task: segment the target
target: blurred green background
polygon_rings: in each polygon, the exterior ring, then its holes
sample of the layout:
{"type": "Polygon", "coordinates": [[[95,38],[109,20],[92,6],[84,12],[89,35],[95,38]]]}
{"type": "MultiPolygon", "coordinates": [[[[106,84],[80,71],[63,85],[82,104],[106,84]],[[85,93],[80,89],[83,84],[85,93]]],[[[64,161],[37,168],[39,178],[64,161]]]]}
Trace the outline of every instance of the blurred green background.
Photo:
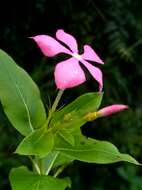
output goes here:
{"type": "MultiPolygon", "coordinates": [[[[82,128],[82,132],[88,136],[102,140],[109,140],[119,148],[122,152],[126,152],[132,155],[142,163],[142,84],[142,10],[142,1],[138,0],[72,0],[12,0],[2,0],[0,6],[0,47],[12,56],[18,64],[24,68],[33,78],[38,83],[44,101],[47,105],[49,97],[52,101],[56,93],[56,89],[53,78],[54,66],[62,57],[58,56],[52,59],[48,58],[45,59],[38,48],[28,37],[40,34],[49,34],[53,36],[58,28],[62,28],[76,37],[80,46],[80,51],[82,51],[82,45],[88,43],[92,45],[96,51],[105,62],[105,64],[102,68],[104,75],[104,98],[101,106],[116,103],[121,103],[130,105],[129,110],[107,118],[99,119],[93,123],[89,123],[82,128]]],[[[72,190],[142,190],[142,168],[125,163],[120,163],[109,165],[85,164],[80,162],[76,162],[65,170],[66,174],[72,178],[72,190]]],[[[30,164],[28,159],[12,154],[21,138],[21,136],[10,125],[1,108],[0,111],[0,189],[5,190],[9,190],[8,173],[11,167],[18,166],[24,164],[30,164]]],[[[93,91],[97,91],[97,86],[95,82],[88,73],[88,81],[84,84],[78,87],[72,89],[66,90],[64,97],[61,104],[67,104],[83,93],[93,91]]]]}

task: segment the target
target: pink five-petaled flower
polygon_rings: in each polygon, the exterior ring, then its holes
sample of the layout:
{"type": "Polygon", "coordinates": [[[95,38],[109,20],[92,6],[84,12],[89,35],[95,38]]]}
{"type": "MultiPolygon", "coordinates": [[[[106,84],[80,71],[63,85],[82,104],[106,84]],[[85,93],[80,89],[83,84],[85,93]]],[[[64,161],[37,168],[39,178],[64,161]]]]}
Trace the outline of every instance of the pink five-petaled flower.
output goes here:
{"type": "Polygon", "coordinates": [[[61,29],[60,29],[56,31],[56,36],[57,40],[53,38],[51,36],[45,35],[38,35],[34,37],[32,37],[38,45],[41,50],[45,56],[52,57],[60,53],[63,53],[71,55],[71,58],[68,59],[64,61],[60,62],[56,65],[54,75],[57,88],[62,89],[70,88],[81,84],[85,82],[86,78],[84,72],[80,66],[79,63],[80,62],[87,68],[94,78],[99,84],[99,90],[101,91],[103,86],[102,75],[102,73],[100,69],[94,66],[87,61],[91,61],[96,62],[102,64],[103,64],[103,62],[95,52],[89,45],[84,45],[84,53],[80,55],[79,56],[78,49],[78,48],[76,40],[73,36],[65,32],[61,29]],[[61,43],[64,43],[67,46],[64,46],[61,43]],[[62,42],[60,43],[57,41],[58,40],[62,42]],[[68,46],[68,48],[65,47],[68,46]]]}

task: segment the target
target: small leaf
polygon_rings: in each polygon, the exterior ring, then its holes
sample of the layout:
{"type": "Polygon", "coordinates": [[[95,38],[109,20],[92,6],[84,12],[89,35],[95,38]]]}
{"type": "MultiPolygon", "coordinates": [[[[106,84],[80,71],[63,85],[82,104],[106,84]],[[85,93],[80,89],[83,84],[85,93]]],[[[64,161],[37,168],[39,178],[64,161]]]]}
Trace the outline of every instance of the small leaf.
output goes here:
{"type": "Polygon", "coordinates": [[[59,153],[59,151],[50,151],[48,155],[42,159],[42,164],[45,172],[48,176],[48,174],[53,166],[53,165],[55,161],[58,157],[59,153]]]}
{"type": "Polygon", "coordinates": [[[60,179],[49,176],[41,175],[39,175],[28,170],[26,167],[22,166],[22,167],[12,169],[10,173],[10,180],[12,188],[12,190],[65,190],[66,188],[71,186],[71,182],[70,182],[69,178],[60,179]]]}
{"type": "Polygon", "coordinates": [[[45,121],[46,117],[45,109],[41,100],[39,89],[31,78],[23,69],[19,67],[9,55],[4,52],[5,51],[0,50],[0,100],[2,104],[5,113],[14,127],[22,134],[25,136],[32,132],[33,130],[42,126],[45,121]]]}
{"type": "Polygon", "coordinates": [[[36,130],[28,136],[23,139],[23,140],[17,148],[16,151],[16,153],[23,155],[36,155],[42,157],[46,156],[52,149],[54,145],[54,137],[53,133],[49,132],[45,129],[41,128],[41,129],[36,130]]]}
{"type": "Polygon", "coordinates": [[[87,93],[79,97],[74,101],[59,111],[55,112],[51,121],[50,127],[55,127],[58,129],[65,129],[69,131],[67,132],[72,132],[76,130],[80,127],[88,121],[85,119],[85,115],[90,112],[96,111],[100,105],[102,98],[102,93],[87,93]]]}
{"type": "Polygon", "coordinates": [[[56,151],[52,151],[44,158],[43,159],[43,160],[45,168],[48,168],[50,164],[53,160],[53,159],[55,156],[56,154],[57,155],[56,159],[55,158],[54,163],[52,167],[53,168],[57,167],[62,165],[71,163],[74,159],[73,158],[62,153],[58,151],[56,151]],[[57,153],[57,152],[58,152],[58,156],[57,153]]]}
{"type": "Polygon", "coordinates": [[[124,161],[129,162],[134,164],[139,165],[139,164],[134,158],[127,154],[123,154],[119,152],[117,148],[112,144],[109,142],[105,141],[101,141],[89,138],[88,139],[85,137],[81,135],[80,136],[76,136],[75,141],[75,146],[71,146],[59,136],[56,136],[56,142],[54,150],[59,151],[64,154],[73,158],[74,159],[79,160],[84,162],[93,163],[105,164],[118,162],[120,161],[124,161]]]}
{"type": "Polygon", "coordinates": [[[59,130],[58,133],[63,139],[71,145],[74,146],[75,142],[74,140],[74,136],[66,130],[59,130]]]}

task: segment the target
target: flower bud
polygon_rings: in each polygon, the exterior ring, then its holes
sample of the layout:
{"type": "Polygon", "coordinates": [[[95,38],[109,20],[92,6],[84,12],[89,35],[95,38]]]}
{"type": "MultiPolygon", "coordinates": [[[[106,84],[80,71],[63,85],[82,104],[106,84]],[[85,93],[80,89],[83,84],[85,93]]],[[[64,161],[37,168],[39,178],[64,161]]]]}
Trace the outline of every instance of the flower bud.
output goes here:
{"type": "Polygon", "coordinates": [[[129,106],[120,104],[116,104],[114,105],[108,106],[101,109],[97,112],[98,117],[103,117],[108,116],[114,113],[124,110],[124,109],[128,109],[128,107],[129,106]]]}

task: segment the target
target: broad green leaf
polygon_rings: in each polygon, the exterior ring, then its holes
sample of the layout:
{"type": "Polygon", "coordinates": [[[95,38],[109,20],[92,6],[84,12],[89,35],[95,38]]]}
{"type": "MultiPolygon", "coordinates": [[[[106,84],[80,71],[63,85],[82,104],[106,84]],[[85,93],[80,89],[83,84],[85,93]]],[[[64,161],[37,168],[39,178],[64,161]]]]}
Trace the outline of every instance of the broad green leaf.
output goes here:
{"type": "Polygon", "coordinates": [[[87,93],[79,97],[74,101],[59,111],[55,112],[51,121],[51,124],[49,124],[53,127],[55,127],[58,129],[66,129],[71,132],[76,130],[80,127],[87,122],[85,118],[85,116],[87,113],[96,111],[100,105],[102,98],[102,93],[87,93]]]}
{"type": "Polygon", "coordinates": [[[72,146],[67,143],[59,136],[57,136],[56,139],[56,144],[54,150],[59,151],[61,151],[62,154],[72,157],[74,159],[90,163],[95,163],[104,164],[113,163],[121,161],[124,161],[129,162],[134,164],[139,165],[139,164],[134,158],[127,154],[123,154],[119,152],[117,148],[112,144],[110,142],[104,141],[95,140],[90,138],[87,139],[86,137],[82,136],[76,136],[75,141],[75,146],[72,146]]]}
{"type": "Polygon", "coordinates": [[[54,145],[54,137],[53,133],[49,132],[45,129],[41,128],[41,129],[36,130],[28,136],[23,139],[23,140],[17,148],[16,151],[16,153],[23,155],[36,155],[42,157],[46,156],[52,149],[54,145]]]}
{"type": "Polygon", "coordinates": [[[19,132],[25,136],[32,132],[35,129],[40,127],[45,122],[46,116],[45,110],[43,104],[41,100],[39,89],[29,75],[21,68],[17,65],[16,64],[12,58],[4,52],[5,51],[0,50],[0,100],[3,106],[4,111],[12,124],[19,132]]]}
{"type": "Polygon", "coordinates": [[[15,168],[11,170],[10,175],[10,180],[12,188],[12,190],[63,190],[67,188],[68,187],[70,187],[71,183],[69,179],[69,178],[60,179],[49,176],[41,175],[39,175],[30,171],[25,167],[23,166],[24,167],[15,168]]]}

